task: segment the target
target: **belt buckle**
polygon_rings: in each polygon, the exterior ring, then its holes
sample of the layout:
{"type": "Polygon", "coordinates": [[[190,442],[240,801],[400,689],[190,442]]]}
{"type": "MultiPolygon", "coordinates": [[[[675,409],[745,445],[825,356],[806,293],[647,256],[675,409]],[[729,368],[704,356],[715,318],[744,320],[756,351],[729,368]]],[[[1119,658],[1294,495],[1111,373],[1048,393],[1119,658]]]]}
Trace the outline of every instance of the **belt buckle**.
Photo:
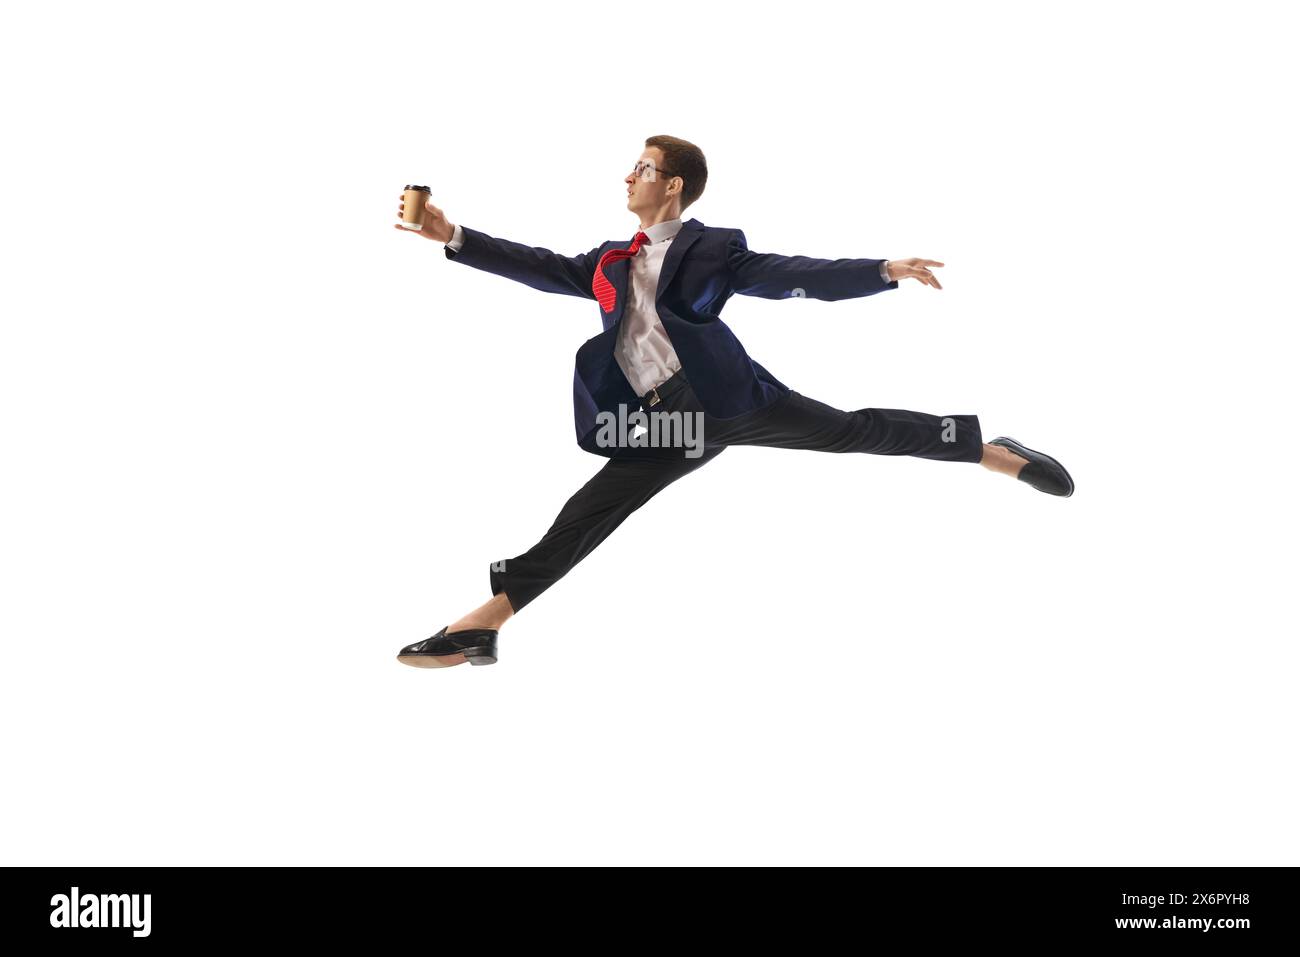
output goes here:
{"type": "Polygon", "coordinates": [[[649,406],[653,406],[659,403],[661,400],[656,387],[652,387],[649,394],[653,396],[648,403],[649,406]]]}

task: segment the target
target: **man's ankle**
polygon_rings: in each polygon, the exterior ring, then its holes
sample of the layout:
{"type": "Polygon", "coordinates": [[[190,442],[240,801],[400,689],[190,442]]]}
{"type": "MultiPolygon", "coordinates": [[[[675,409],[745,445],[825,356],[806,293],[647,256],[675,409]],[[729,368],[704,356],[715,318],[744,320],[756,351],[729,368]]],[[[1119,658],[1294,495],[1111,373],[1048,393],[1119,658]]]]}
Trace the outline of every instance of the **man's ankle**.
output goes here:
{"type": "Polygon", "coordinates": [[[1013,477],[1018,477],[1020,471],[1029,461],[1009,449],[984,443],[983,448],[983,454],[979,464],[993,471],[1013,477]]]}
{"type": "Polygon", "coordinates": [[[477,629],[487,629],[498,630],[513,614],[513,610],[504,592],[499,592],[491,600],[447,627],[448,633],[462,630],[477,629]]]}

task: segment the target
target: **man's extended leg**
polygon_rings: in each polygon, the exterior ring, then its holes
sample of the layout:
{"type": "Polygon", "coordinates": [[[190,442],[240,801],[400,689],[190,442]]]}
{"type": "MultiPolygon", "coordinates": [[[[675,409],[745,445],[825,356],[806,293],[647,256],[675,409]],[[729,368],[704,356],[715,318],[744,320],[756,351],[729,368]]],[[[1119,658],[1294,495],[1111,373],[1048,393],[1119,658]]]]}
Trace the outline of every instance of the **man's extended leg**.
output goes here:
{"type": "MultiPolygon", "coordinates": [[[[721,421],[703,414],[703,439],[706,443],[755,445],[834,452],[860,452],[885,455],[906,455],[945,461],[977,462],[990,470],[1016,478],[1043,492],[1059,496],[1071,496],[1074,488],[1072,477],[1057,460],[1005,436],[984,443],[977,415],[937,415],[900,409],[866,408],[847,412],[791,391],[774,403],[752,413],[721,421]]],[[[668,404],[677,410],[699,410],[698,400],[688,387],[671,398],[668,404]]]]}
{"type": "Polygon", "coordinates": [[[681,450],[666,450],[660,455],[648,452],[635,459],[611,459],[567,501],[542,539],[522,555],[491,564],[490,578],[494,599],[447,627],[449,632],[470,628],[496,628],[566,574],[603,541],[625,519],[668,485],[714,458],[724,447],[705,447],[697,458],[684,457],[681,450]]]}
{"type": "Polygon", "coordinates": [[[833,407],[792,390],[776,402],[758,411],[731,419],[704,418],[704,442],[815,450],[835,453],[858,452],[882,455],[906,455],[946,461],[979,462],[984,454],[979,421],[976,415],[938,415],[901,409],[869,408],[847,411],[833,407]]]}

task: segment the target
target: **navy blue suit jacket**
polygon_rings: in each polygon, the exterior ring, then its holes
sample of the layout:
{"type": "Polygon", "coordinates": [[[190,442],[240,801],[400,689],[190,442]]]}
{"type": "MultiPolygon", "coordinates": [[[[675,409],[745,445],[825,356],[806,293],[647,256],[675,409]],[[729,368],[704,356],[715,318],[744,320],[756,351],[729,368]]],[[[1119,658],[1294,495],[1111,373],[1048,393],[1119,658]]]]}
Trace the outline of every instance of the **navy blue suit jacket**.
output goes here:
{"type": "MultiPolygon", "coordinates": [[[[751,252],[740,229],[708,227],[693,218],[683,222],[663,260],[655,298],[657,312],[687,378],[705,410],[715,418],[730,418],[768,405],[790,390],[747,354],[739,339],[720,318],[721,309],[733,293],[772,299],[799,297],[832,301],[871,295],[899,285],[881,280],[879,259],[824,259],[751,252]]],[[[604,329],[577,350],[573,386],[576,437],[580,447],[595,454],[616,458],[621,449],[596,445],[597,415],[604,410],[617,415],[620,402],[634,412],[639,399],[614,357],[615,344],[628,293],[630,262],[626,259],[606,266],[603,271],[617,292],[616,306],[608,315],[597,307],[604,329]]],[[[460,224],[464,243],[457,252],[446,247],[445,257],[546,291],[596,300],[592,285],[596,264],[607,249],[628,248],[632,240],[608,241],[584,254],[568,256],[498,238],[460,224]]]]}

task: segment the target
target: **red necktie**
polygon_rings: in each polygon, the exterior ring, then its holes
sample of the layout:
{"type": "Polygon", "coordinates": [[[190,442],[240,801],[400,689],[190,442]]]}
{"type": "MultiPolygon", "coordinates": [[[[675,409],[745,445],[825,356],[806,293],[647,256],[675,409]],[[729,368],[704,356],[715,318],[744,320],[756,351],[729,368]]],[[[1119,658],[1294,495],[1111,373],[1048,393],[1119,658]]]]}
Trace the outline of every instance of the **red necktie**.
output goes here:
{"type": "Polygon", "coordinates": [[[601,258],[593,276],[592,289],[603,311],[607,313],[613,310],[616,299],[616,290],[603,273],[603,267],[608,263],[620,261],[635,256],[643,243],[650,243],[649,237],[643,232],[638,231],[629,248],[608,250],[601,258]]]}

